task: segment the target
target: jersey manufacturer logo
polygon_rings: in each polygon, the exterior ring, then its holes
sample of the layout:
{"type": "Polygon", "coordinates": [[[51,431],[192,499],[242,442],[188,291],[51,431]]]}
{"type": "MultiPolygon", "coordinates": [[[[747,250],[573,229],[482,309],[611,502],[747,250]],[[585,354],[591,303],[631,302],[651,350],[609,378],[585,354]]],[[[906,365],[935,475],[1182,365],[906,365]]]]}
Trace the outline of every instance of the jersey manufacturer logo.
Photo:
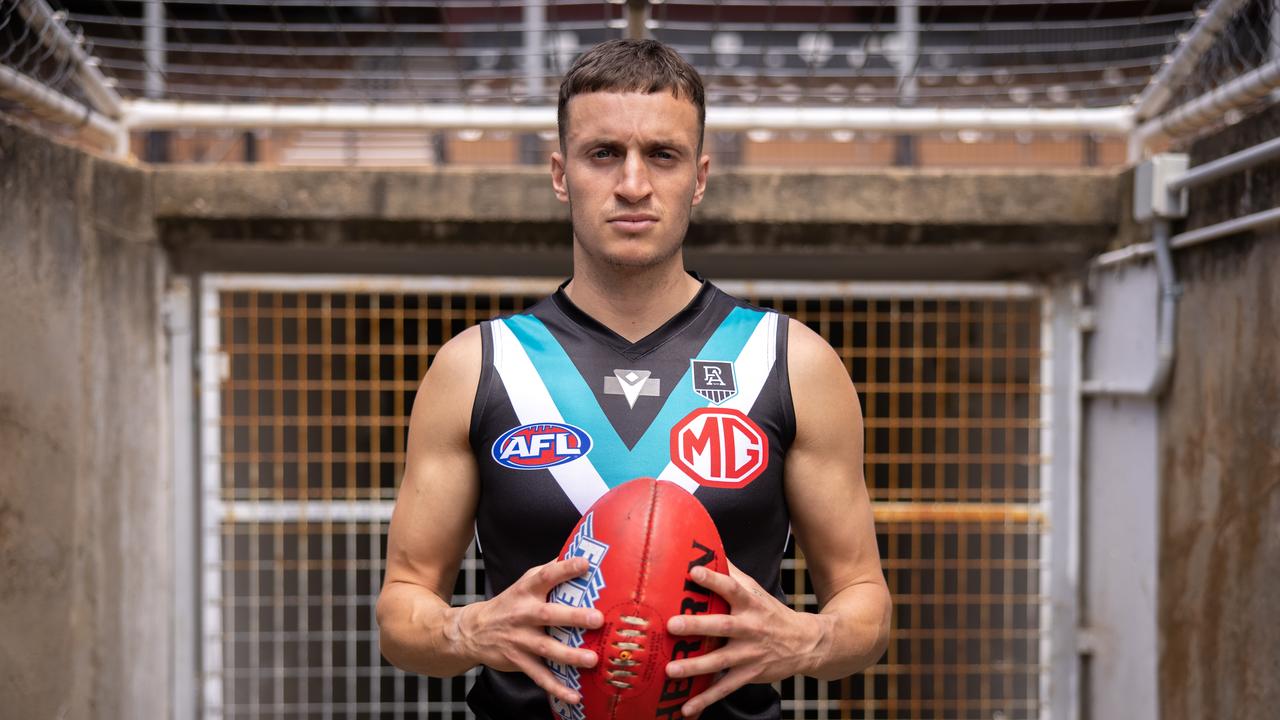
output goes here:
{"type": "Polygon", "coordinates": [[[736,409],[724,408],[700,408],[693,411],[672,428],[670,441],[671,461],[685,473],[701,485],[719,487],[741,487],[751,482],[765,470],[768,460],[768,437],[747,415],[736,409]]]}
{"type": "Polygon", "coordinates": [[[513,428],[502,435],[492,446],[492,456],[497,463],[509,468],[523,470],[545,469],[570,462],[586,455],[590,450],[592,442],[587,432],[575,426],[562,423],[532,423],[513,428]]]}
{"type": "Polygon", "coordinates": [[[603,393],[609,395],[623,395],[628,403],[629,407],[633,408],[639,396],[649,396],[656,397],[660,396],[660,378],[651,377],[651,371],[645,370],[615,369],[614,375],[604,378],[603,393]]]}
{"type": "Polygon", "coordinates": [[[736,380],[733,362],[727,361],[701,360],[696,359],[691,360],[693,380],[692,387],[695,393],[718,405],[737,394],[736,380]]]}
{"type": "MultiPolygon", "coordinates": [[[[585,576],[571,579],[553,588],[548,601],[574,607],[594,607],[600,592],[606,585],[601,569],[601,563],[610,546],[594,538],[593,523],[593,513],[587,513],[562,559],[567,560],[582,556],[588,560],[588,571],[585,576]]],[[[581,690],[580,671],[575,667],[548,660],[551,671],[568,687],[575,690],[581,690]]],[[[547,628],[548,634],[570,647],[582,647],[585,629],[553,626],[547,628]]],[[[584,720],[585,716],[581,705],[571,705],[551,696],[553,709],[561,720],[584,720]]]]}

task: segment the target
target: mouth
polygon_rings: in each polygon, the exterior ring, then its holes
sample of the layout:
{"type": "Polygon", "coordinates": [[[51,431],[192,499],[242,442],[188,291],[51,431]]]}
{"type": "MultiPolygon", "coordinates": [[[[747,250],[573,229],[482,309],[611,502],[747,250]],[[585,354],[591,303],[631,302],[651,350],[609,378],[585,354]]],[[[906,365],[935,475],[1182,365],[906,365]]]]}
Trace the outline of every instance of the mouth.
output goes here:
{"type": "Polygon", "coordinates": [[[645,231],[657,224],[658,220],[656,216],[644,214],[624,214],[609,219],[608,224],[621,232],[628,233],[637,233],[645,231]]]}

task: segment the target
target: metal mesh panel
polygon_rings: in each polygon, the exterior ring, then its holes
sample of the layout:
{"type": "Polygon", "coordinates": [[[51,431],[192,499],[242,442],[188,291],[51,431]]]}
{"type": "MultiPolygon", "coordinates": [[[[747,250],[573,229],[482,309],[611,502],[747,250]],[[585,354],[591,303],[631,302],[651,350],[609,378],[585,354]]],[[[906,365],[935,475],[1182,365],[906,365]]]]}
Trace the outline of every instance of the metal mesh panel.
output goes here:
{"type": "MultiPolygon", "coordinates": [[[[1141,89],[1195,18],[1196,0],[923,1],[859,0],[720,2],[712,0],[665,1],[648,7],[648,28],[654,37],[679,49],[706,78],[711,104],[800,103],[858,103],[875,105],[1091,107],[1122,104],[1141,89]],[[907,40],[907,27],[919,32],[918,40],[907,40]]],[[[165,0],[160,24],[167,55],[161,64],[147,57],[145,2],[52,1],[83,27],[106,71],[127,96],[144,97],[148,73],[163,75],[166,98],[199,101],[465,102],[475,104],[552,101],[559,78],[578,54],[595,43],[623,35],[627,22],[623,0],[561,0],[527,3],[498,3],[487,0],[332,0],[328,2],[221,0],[165,0]],[[542,8],[531,15],[524,6],[542,8]]]]}
{"type": "MultiPolygon", "coordinates": [[[[753,302],[781,309],[825,337],[841,356],[859,390],[865,421],[865,476],[876,512],[879,548],[895,607],[892,642],[885,658],[860,676],[829,684],[806,678],[785,682],[798,717],[812,708],[829,713],[804,717],[946,718],[1039,717],[1042,646],[1041,536],[1043,525],[1040,448],[1042,380],[1041,309],[1039,300],[811,297],[747,294],[753,302]]],[[[787,591],[807,593],[796,609],[815,609],[798,559],[787,591]]]]}
{"type": "MultiPolygon", "coordinates": [[[[525,307],[553,284],[446,280],[380,285],[376,279],[323,281],[216,279],[205,295],[207,365],[223,372],[205,383],[219,403],[205,420],[216,425],[219,442],[210,469],[213,514],[206,526],[219,551],[206,559],[218,577],[213,592],[206,582],[206,638],[218,651],[205,656],[206,702],[210,717],[465,717],[466,679],[424,679],[396,670],[380,658],[372,611],[381,579],[387,521],[402,468],[408,414],[420,376],[442,343],[478,320],[525,307]]],[[[876,511],[879,547],[895,602],[893,642],[882,662],[860,675],[834,683],[798,677],[781,683],[785,715],[800,718],[1037,718],[1043,701],[1044,637],[1042,435],[1043,362],[1041,304],[1036,296],[939,299],[890,293],[877,297],[801,284],[766,293],[726,283],[756,303],[779,308],[824,335],[840,354],[860,391],[866,423],[866,478],[876,511]]],[[[784,563],[784,588],[796,610],[816,610],[815,596],[793,545],[784,563]]],[[[457,604],[482,598],[483,564],[469,553],[455,588],[457,604]]]]}

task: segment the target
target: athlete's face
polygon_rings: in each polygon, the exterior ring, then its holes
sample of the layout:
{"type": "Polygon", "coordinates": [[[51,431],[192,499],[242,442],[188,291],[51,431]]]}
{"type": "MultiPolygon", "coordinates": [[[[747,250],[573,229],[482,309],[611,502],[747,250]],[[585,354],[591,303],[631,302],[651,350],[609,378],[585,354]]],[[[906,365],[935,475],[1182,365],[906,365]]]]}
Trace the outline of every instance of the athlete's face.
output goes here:
{"type": "Polygon", "coordinates": [[[702,201],[710,158],[698,155],[699,126],[696,107],[688,100],[678,99],[666,90],[650,94],[601,92],[573,96],[567,106],[567,128],[562,152],[552,153],[552,183],[560,200],[569,204],[577,249],[595,261],[617,266],[644,268],[658,265],[677,256],[688,226],[691,207],[702,201]]]}

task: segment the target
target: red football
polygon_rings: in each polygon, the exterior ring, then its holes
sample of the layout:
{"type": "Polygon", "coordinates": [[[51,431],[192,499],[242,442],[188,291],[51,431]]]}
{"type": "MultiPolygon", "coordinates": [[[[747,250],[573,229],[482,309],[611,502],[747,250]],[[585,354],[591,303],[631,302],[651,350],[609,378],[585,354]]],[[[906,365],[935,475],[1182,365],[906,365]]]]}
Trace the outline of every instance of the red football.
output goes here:
{"type": "Polygon", "coordinates": [[[708,687],[713,676],[667,678],[664,667],[672,660],[703,655],[719,646],[720,638],[668,635],[666,619],[678,614],[726,614],[729,609],[725,600],[687,578],[690,569],[700,564],[720,573],[729,572],[718,530],[700,502],[684,489],[670,482],[641,478],[626,483],[607,492],[588,509],[561,550],[560,558],[587,557],[591,567],[586,575],[562,584],[551,592],[548,600],[578,607],[595,607],[605,615],[601,629],[549,628],[550,634],[569,645],[593,650],[600,659],[594,668],[576,668],[549,662],[553,673],[566,685],[581,692],[582,704],[573,706],[551,698],[552,709],[560,720],[631,720],[679,717],[682,704],[708,687]]]}

